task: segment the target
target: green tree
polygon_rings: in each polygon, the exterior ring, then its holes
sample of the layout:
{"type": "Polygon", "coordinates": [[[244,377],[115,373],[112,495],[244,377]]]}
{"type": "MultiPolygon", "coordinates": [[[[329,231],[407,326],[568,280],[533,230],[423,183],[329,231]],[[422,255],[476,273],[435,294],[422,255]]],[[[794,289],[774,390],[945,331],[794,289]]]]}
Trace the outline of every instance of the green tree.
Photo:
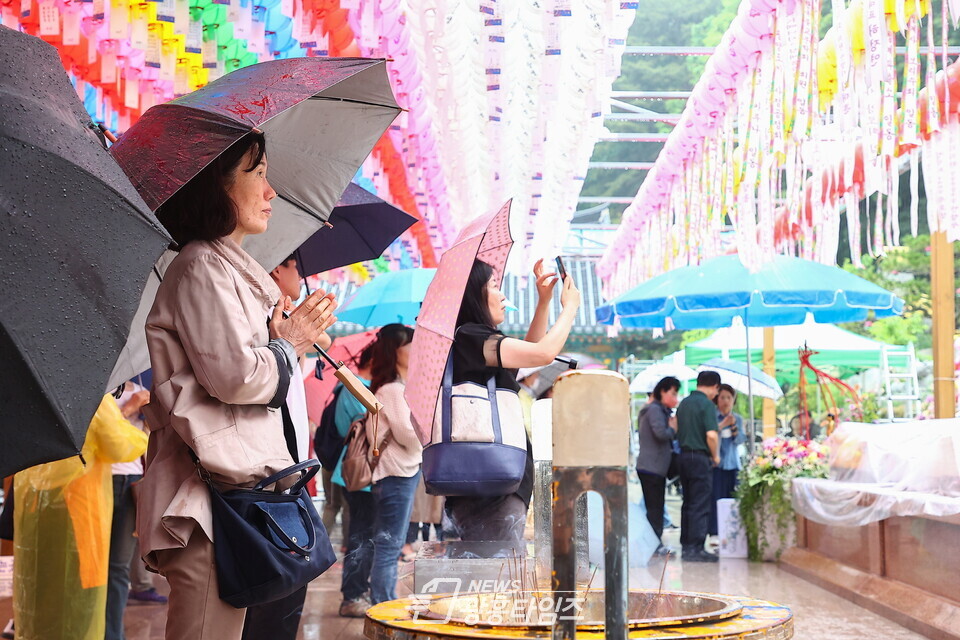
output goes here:
{"type": "MultiPolygon", "coordinates": [[[[849,260],[844,261],[843,268],[897,294],[906,303],[903,317],[886,318],[866,323],[849,323],[845,328],[889,343],[904,344],[913,341],[918,348],[929,348],[932,342],[930,331],[932,324],[930,238],[927,234],[902,238],[902,247],[889,248],[885,255],[875,257],[863,256],[863,268],[858,269],[852,266],[849,260]]],[[[954,260],[955,275],[960,267],[960,254],[954,260]]],[[[955,320],[960,323],[960,316],[955,320]]]]}
{"type": "MultiPolygon", "coordinates": [[[[664,5],[653,3],[644,5],[630,29],[627,41],[628,45],[687,46],[693,44],[692,29],[709,17],[717,13],[723,3],[731,0],[704,0],[700,2],[669,3],[664,5]]],[[[613,90],[654,91],[687,91],[692,89],[700,74],[700,70],[691,71],[684,56],[648,56],[626,55],[623,59],[621,75],[614,84],[613,90]]],[[[634,196],[645,176],[647,171],[629,170],[595,170],[588,172],[582,192],[583,196],[634,196]]],[[[600,142],[595,146],[592,161],[649,162],[655,161],[662,145],[657,143],[600,142]]],[[[667,124],[652,122],[606,121],[607,128],[612,132],[651,133],[669,133],[673,127],[667,124]]],[[[660,112],[680,113],[686,101],[680,100],[661,101],[634,101],[635,105],[660,112]]],[[[617,221],[626,205],[611,205],[611,215],[617,221]]],[[[701,58],[701,71],[706,58],[701,58]]]]}

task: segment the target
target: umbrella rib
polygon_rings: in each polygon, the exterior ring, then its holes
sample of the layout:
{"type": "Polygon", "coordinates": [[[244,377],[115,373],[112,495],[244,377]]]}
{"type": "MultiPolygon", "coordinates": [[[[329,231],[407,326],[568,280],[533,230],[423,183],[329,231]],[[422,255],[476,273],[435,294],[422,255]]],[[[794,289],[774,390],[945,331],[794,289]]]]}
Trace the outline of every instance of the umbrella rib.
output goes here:
{"type": "Polygon", "coordinates": [[[278,193],[277,197],[288,203],[297,209],[305,212],[321,222],[327,222],[329,219],[329,213],[326,218],[306,207],[295,202],[289,198],[282,194],[278,193]]]}
{"type": "Polygon", "coordinates": [[[405,110],[397,105],[392,105],[346,98],[342,98],[327,96],[314,95],[307,98],[308,100],[327,101],[333,101],[350,103],[387,109],[393,109],[400,112],[405,110]]]}

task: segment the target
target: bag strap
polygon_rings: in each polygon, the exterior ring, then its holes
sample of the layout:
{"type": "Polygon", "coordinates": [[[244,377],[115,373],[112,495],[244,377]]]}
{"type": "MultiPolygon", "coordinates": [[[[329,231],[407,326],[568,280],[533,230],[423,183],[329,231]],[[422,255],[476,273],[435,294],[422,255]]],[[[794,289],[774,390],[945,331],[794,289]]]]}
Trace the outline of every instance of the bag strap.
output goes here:
{"type": "Polygon", "coordinates": [[[450,349],[444,370],[442,386],[441,423],[441,442],[449,442],[452,440],[452,426],[451,422],[452,404],[453,368],[453,348],[450,349]]]}
{"type": "Polygon", "coordinates": [[[297,482],[290,490],[290,493],[299,493],[299,489],[315,476],[320,468],[320,462],[316,459],[310,459],[286,468],[258,482],[253,488],[253,490],[262,490],[266,487],[279,481],[280,480],[296,473],[306,471],[297,482]]]}
{"type": "MultiPolygon", "coordinates": [[[[306,471],[296,483],[288,490],[292,494],[299,493],[305,484],[314,477],[321,467],[318,459],[309,459],[286,468],[257,483],[252,489],[258,491],[288,476],[301,472],[306,471]]],[[[188,447],[190,456],[197,468],[199,477],[212,488],[216,490],[209,472],[205,469],[192,448],[188,447]]]]}
{"type": "Polygon", "coordinates": [[[303,557],[307,557],[316,540],[316,533],[313,521],[306,512],[304,506],[298,502],[297,507],[308,530],[308,545],[302,546],[292,540],[289,536],[274,519],[269,512],[265,510],[261,510],[265,521],[269,527],[286,545],[289,551],[293,552],[303,557]]]}
{"type": "Polygon", "coordinates": [[[497,399],[497,390],[496,386],[495,375],[491,375],[487,381],[487,387],[489,400],[491,408],[491,416],[493,425],[494,442],[498,444],[502,444],[502,434],[497,399]]]}
{"type": "MultiPolygon", "coordinates": [[[[441,442],[452,442],[452,399],[453,377],[453,351],[452,347],[448,355],[443,375],[441,407],[441,442]]],[[[491,409],[494,437],[494,443],[502,444],[502,434],[497,401],[497,392],[495,374],[492,374],[487,380],[486,386],[491,409]]]]}

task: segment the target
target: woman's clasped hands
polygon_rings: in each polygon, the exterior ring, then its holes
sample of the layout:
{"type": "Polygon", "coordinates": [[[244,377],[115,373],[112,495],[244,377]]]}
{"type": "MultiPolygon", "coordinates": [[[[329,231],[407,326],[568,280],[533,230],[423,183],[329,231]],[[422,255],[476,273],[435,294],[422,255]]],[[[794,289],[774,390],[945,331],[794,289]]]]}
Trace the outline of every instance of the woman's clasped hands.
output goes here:
{"type": "Polygon", "coordinates": [[[283,296],[278,302],[274,310],[270,325],[270,338],[282,338],[290,343],[298,356],[302,356],[318,341],[325,330],[338,320],[332,313],[338,305],[333,293],[329,294],[322,290],[312,292],[298,307],[292,309],[286,319],[282,312],[290,310],[293,306],[289,296],[283,296]]]}

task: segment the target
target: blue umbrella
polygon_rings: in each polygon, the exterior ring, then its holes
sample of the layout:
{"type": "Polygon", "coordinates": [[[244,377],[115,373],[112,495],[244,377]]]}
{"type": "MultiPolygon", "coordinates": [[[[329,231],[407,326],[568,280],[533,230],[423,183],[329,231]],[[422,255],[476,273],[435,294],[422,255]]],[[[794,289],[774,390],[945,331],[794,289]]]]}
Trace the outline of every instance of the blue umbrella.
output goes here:
{"type": "Polygon", "coordinates": [[[297,265],[301,275],[305,277],[358,262],[378,258],[392,242],[417,221],[415,217],[409,215],[354,183],[350,183],[333,210],[327,223],[306,240],[296,251],[297,265]]]}
{"type": "Polygon", "coordinates": [[[366,327],[374,327],[392,323],[414,324],[427,289],[437,269],[418,268],[385,273],[377,276],[358,290],[336,313],[339,321],[354,323],[366,327]]]}
{"type": "Polygon", "coordinates": [[[903,301],[892,293],[840,268],[789,256],[779,256],[756,273],[749,272],[736,255],[711,258],[698,266],[682,267],[653,278],[597,309],[596,318],[601,324],[613,324],[616,318],[623,327],[664,328],[670,320],[676,329],[715,328],[730,326],[735,317],[742,318],[745,326],[777,326],[803,323],[808,313],[812,313],[817,322],[833,323],[863,320],[872,309],[878,318],[902,314],[903,301]]]}
{"type": "MultiPolygon", "coordinates": [[[[903,310],[903,301],[891,292],[837,267],[788,256],[778,256],[755,273],[751,273],[734,254],[709,259],[697,266],[682,267],[652,278],[596,310],[597,321],[605,325],[617,321],[625,327],[691,329],[729,327],[735,318],[741,318],[745,327],[776,326],[802,324],[810,312],[818,323],[833,323],[864,320],[871,310],[878,317],[900,315],[903,310]]],[[[753,412],[752,376],[748,370],[747,383],[751,417],[753,412]]],[[[746,347],[748,363],[750,359],[749,333],[746,347]]],[[[749,443],[753,443],[751,420],[749,443]]]]}

